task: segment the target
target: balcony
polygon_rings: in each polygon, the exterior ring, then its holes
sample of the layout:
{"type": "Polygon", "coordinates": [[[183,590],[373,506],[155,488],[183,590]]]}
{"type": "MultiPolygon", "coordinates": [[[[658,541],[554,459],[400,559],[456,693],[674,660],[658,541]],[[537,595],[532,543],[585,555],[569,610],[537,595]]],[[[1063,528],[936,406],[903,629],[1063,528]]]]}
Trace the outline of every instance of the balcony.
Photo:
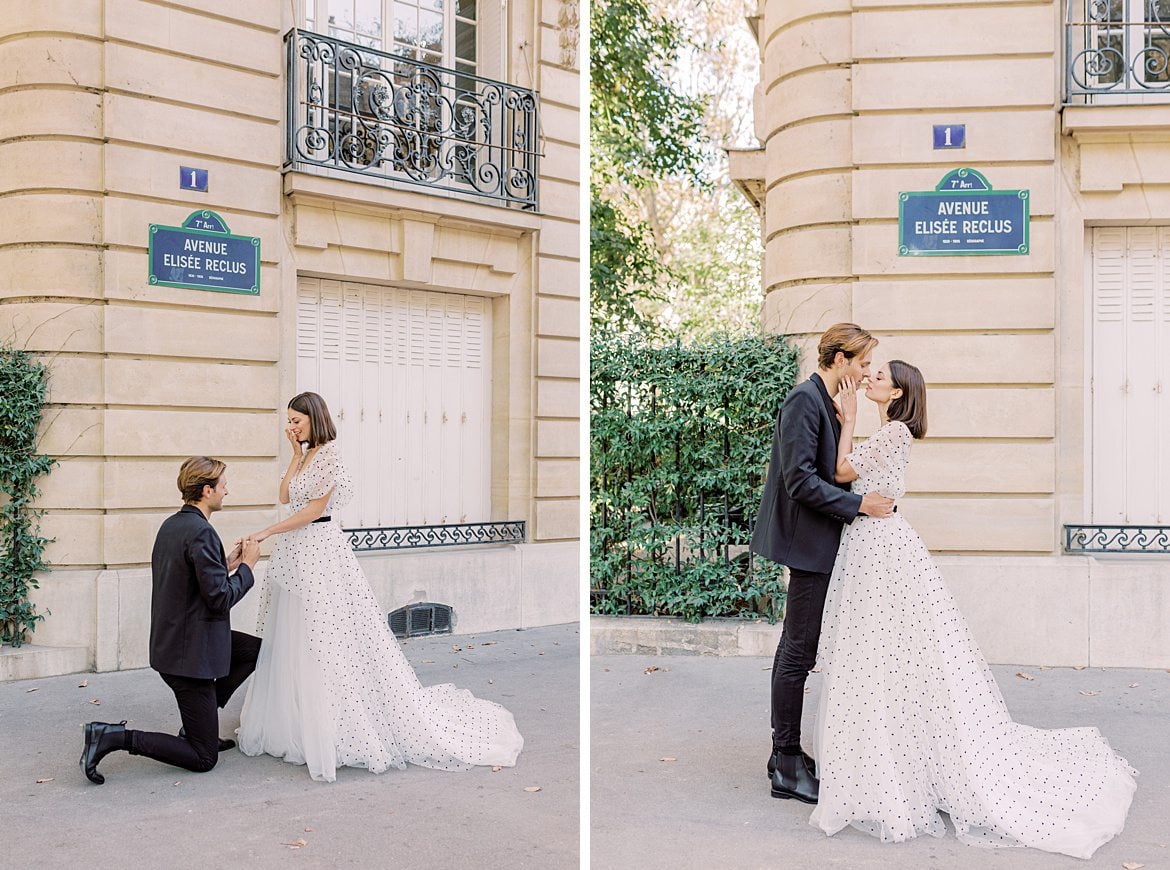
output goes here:
{"type": "Polygon", "coordinates": [[[513,208],[534,211],[538,208],[538,97],[532,90],[416,61],[315,33],[294,29],[285,36],[288,87],[286,168],[296,171],[316,167],[350,173],[391,186],[407,185],[513,208]]]}
{"type": "Polygon", "coordinates": [[[1065,34],[1065,105],[1156,103],[1170,102],[1170,22],[1170,9],[1164,0],[1068,0],[1065,34]]]}

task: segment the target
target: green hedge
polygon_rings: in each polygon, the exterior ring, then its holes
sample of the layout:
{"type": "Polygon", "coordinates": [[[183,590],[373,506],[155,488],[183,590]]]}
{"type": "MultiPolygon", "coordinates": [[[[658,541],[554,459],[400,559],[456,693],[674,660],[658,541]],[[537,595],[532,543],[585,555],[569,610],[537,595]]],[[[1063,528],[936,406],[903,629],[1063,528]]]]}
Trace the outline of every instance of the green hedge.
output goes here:
{"type": "Polygon", "coordinates": [[[785,588],[780,567],[747,552],[770,450],[774,416],[798,373],[796,350],[781,338],[770,336],[718,336],[699,343],[660,345],[642,336],[595,337],[591,339],[591,610],[598,614],[676,615],[692,621],[719,616],[762,616],[774,622],[781,614],[785,588]]]}
{"type": "Polygon", "coordinates": [[[53,468],[56,460],[37,453],[37,434],[46,397],[46,368],[28,353],[8,346],[0,346],[0,493],[5,497],[0,512],[0,643],[18,646],[25,642],[43,617],[29,600],[29,592],[37,587],[36,573],[48,567],[43,557],[45,548],[50,541],[39,534],[38,522],[41,512],[33,506],[39,492],[35,480],[53,468]]]}

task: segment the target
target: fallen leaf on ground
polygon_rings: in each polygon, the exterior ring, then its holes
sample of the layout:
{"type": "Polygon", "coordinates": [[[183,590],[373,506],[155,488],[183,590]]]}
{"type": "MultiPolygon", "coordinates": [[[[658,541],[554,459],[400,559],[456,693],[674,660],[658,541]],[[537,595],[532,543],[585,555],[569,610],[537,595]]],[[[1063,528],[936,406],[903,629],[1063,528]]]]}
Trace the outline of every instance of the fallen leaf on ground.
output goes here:
{"type": "Polygon", "coordinates": [[[1034,680],[1034,677],[1024,672],[1018,672],[1014,675],[1025,680],[1031,681],[1034,680]]]}
{"type": "Polygon", "coordinates": [[[539,786],[530,786],[524,788],[525,791],[531,793],[540,792],[543,788],[539,786]]]}
{"type": "Polygon", "coordinates": [[[176,780],[173,784],[173,787],[177,787],[177,786],[181,785],[181,780],[177,781],[176,780]]]}
{"type": "Polygon", "coordinates": [[[287,848],[294,849],[299,849],[306,845],[307,845],[307,841],[303,839],[299,839],[294,842],[283,844],[289,847],[287,848]]]}
{"type": "Polygon", "coordinates": [[[1075,671],[1076,670],[1083,670],[1087,667],[1085,666],[1074,666],[1075,671]]]}
{"type": "Polygon", "coordinates": [[[643,673],[647,675],[651,674],[651,673],[659,671],[659,667],[655,666],[650,666],[644,669],[643,673]]]}
{"type": "Polygon", "coordinates": [[[495,772],[499,772],[503,769],[502,768],[501,766],[493,766],[492,768],[492,772],[495,773],[495,772]]]}
{"type": "Polygon", "coordinates": [[[489,678],[487,682],[488,682],[489,686],[491,684],[494,684],[494,680],[489,678]]]}
{"type": "Polygon", "coordinates": [[[84,680],[80,683],[78,685],[79,688],[84,688],[88,686],[88,679],[84,680]]]}
{"type": "Polygon", "coordinates": [[[35,783],[40,784],[51,782],[54,781],[55,777],[46,777],[48,778],[37,779],[35,783]]]}
{"type": "Polygon", "coordinates": [[[1139,686],[1141,684],[1137,683],[1132,683],[1134,684],[1129,684],[1129,688],[1135,688],[1139,686]]]}
{"type": "Polygon", "coordinates": [[[91,699],[88,703],[92,704],[93,705],[100,705],[101,703],[100,699],[91,699]]]}
{"type": "Polygon", "coordinates": [[[660,758],[660,762],[672,762],[677,761],[677,757],[667,756],[660,758]]]}
{"type": "Polygon", "coordinates": [[[307,828],[303,828],[304,832],[312,832],[315,830],[314,829],[310,827],[305,827],[307,828]]]}
{"type": "Polygon", "coordinates": [[[452,650],[455,651],[462,651],[462,646],[458,645],[452,645],[452,650]]]}
{"type": "Polygon", "coordinates": [[[1147,866],[1142,863],[1132,862],[1126,862],[1121,865],[1126,870],[1139,870],[1147,866]]]}
{"type": "Polygon", "coordinates": [[[26,690],[26,693],[31,693],[39,690],[39,687],[33,687],[26,690]]]}
{"type": "Polygon", "coordinates": [[[436,661],[434,660],[423,660],[423,663],[433,663],[436,661]]]}
{"type": "Polygon", "coordinates": [[[603,672],[608,672],[611,670],[608,668],[603,668],[603,672]]]}
{"type": "Polygon", "coordinates": [[[481,646],[496,645],[497,642],[494,642],[490,641],[488,642],[481,642],[480,645],[481,646]]]}
{"type": "Polygon", "coordinates": [[[1085,696],[1094,696],[1102,693],[1098,690],[1089,691],[1083,690],[1078,693],[1085,696]]]}

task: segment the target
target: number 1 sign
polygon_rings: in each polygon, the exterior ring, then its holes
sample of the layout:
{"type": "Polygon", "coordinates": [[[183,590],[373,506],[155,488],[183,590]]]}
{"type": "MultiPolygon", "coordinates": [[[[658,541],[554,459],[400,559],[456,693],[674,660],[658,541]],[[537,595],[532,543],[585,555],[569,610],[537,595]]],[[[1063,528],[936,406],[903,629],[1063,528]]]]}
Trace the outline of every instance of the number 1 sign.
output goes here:
{"type": "Polygon", "coordinates": [[[208,170],[181,166],[180,169],[180,189],[206,192],[208,188],[208,170]]]}

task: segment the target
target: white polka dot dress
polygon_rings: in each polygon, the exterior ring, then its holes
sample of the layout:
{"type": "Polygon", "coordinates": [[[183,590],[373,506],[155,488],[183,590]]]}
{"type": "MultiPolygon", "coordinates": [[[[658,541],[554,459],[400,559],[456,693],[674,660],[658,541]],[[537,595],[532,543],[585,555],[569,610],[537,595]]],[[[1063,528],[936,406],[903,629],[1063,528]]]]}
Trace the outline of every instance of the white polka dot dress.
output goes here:
{"type": "MultiPolygon", "coordinates": [[[[307,767],[314,780],[334,781],[337,766],[363,767],[377,773],[411,763],[446,770],[461,770],[476,765],[513,766],[524,743],[509,710],[449,684],[423,687],[403,653],[338,522],[316,523],[278,536],[269,563],[258,625],[263,642],[255,673],[244,703],[238,740],[241,751],[249,755],[270,754],[307,767]]],[[[289,482],[290,509],[294,512],[333,490],[326,513],[333,514],[352,497],[352,486],[335,442],[321,446],[306,468],[289,482]]]]}
{"type": "MultiPolygon", "coordinates": [[[[938,811],[948,812],[961,841],[979,846],[1028,846],[1085,859],[1122,830],[1135,789],[1136,771],[1111,749],[1095,726],[1046,730],[1013,723],[991,672],[923,542],[899,512],[888,518],[860,517],[844,528],[827,596],[818,656],[824,679],[815,729],[815,752],[820,783],[819,801],[810,821],[831,835],[850,824],[889,843],[925,834],[942,837],[946,829],[938,811]]],[[[906,424],[890,421],[848,457],[860,476],[851,488],[858,493],[877,491],[894,498],[902,497],[912,438],[906,424]]]]}

